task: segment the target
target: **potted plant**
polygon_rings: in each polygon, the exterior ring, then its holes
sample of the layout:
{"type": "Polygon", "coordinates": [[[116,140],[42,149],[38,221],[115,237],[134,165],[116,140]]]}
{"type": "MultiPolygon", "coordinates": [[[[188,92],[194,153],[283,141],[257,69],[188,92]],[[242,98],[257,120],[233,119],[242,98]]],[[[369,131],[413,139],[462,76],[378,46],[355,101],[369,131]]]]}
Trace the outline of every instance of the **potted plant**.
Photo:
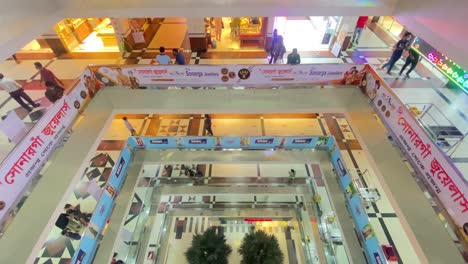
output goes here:
{"type": "Polygon", "coordinates": [[[241,254],[242,258],[241,264],[283,264],[283,254],[279,246],[278,240],[274,235],[270,235],[261,230],[259,230],[252,233],[246,235],[243,240],[239,249],[239,253],[241,254]]]}
{"type": "Polygon", "coordinates": [[[228,264],[228,258],[232,252],[231,246],[226,243],[226,239],[224,235],[218,232],[216,226],[208,229],[202,234],[197,234],[193,237],[191,246],[185,253],[186,258],[189,264],[228,264]]]}

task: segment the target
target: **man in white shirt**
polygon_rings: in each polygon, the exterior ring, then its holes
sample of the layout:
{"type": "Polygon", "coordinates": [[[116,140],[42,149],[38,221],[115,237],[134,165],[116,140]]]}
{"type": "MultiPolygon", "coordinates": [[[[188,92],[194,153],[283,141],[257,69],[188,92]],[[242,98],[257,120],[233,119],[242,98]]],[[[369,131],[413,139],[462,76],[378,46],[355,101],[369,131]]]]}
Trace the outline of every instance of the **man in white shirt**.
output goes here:
{"type": "Polygon", "coordinates": [[[132,125],[131,125],[127,119],[127,117],[124,117],[122,118],[125,124],[125,125],[129,131],[130,131],[132,136],[136,136],[137,134],[135,130],[132,125]]]}
{"type": "Polygon", "coordinates": [[[22,98],[26,100],[26,101],[34,107],[38,107],[41,105],[39,104],[34,102],[24,91],[21,86],[15,81],[11,79],[7,78],[6,79],[2,73],[0,73],[0,89],[4,90],[9,93],[12,98],[16,101],[24,108],[30,112],[32,111],[32,108],[22,100],[22,98]]]}
{"type": "Polygon", "coordinates": [[[166,54],[165,53],[165,49],[164,47],[160,47],[159,50],[160,52],[161,53],[156,56],[156,61],[161,65],[166,65],[171,64],[171,58],[166,54]]]}

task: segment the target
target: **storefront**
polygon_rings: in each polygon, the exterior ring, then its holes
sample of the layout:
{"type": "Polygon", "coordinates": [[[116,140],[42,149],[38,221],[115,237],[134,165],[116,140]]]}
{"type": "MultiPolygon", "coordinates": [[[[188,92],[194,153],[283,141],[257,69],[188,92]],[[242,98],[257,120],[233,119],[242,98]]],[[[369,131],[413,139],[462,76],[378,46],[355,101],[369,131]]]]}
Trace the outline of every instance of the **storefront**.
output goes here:
{"type": "Polygon", "coordinates": [[[61,40],[68,52],[96,52],[119,51],[114,29],[109,18],[87,18],[83,19],[80,18],[76,19],[65,19],[61,21],[54,26],[54,29],[58,36],[61,40]]]}
{"type": "Polygon", "coordinates": [[[402,25],[392,17],[390,16],[385,16],[377,17],[379,16],[376,16],[372,17],[372,22],[377,23],[381,26],[381,28],[389,32],[392,36],[392,37],[399,38],[404,30],[404,26],[402,25]]]}
{"type": "Polygon", "coordinates": [[[313,17],[296,18],[294,17],[275,17],[274,28],[278,30],[278,34],[283,36],[286,49],[289,50],[296,48],[300,51],[325,50],[329,50],[330,45],[336,30],[342,17],[330,16],[325,16],[323,17],[315,16],[313,17]]]}
{"type": "Polygon", "coordinates": [[[264,17],[230,17],[216,18],[213,17],[209,18],[205,18],[205,26],[209,47],[220,50],[259,49],[264,49],[266,38],[266,31],[268,23],[268,18],[264,17]]]}
{"type": "Polygon", "coordinates": [[[19,59],[28,59],[28,56],[34,55],[35,58],[51,58],[55,56],[60,56],[66,54],[72,54],[94,52],[119,52],[119,48],[118,43],[114,29],[109,18],[75,18],[73,19],[64,19],[57,23],[50,31],[43,34],[38,38],[30,42],[20,50],[16,54],[19,59]]]}

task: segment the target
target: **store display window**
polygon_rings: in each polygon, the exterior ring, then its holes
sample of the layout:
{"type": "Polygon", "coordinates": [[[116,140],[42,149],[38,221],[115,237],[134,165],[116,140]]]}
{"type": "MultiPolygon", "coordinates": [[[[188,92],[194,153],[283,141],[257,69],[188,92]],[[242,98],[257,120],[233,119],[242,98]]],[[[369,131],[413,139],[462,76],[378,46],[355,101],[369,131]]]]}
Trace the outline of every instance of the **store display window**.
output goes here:
{"type": "Polygon", "coordinates": [[[205,27],[209,40],[209,44],[212,49],[224,50],[255,49],[263,49],[265,43],[267,18],[261,17],[210,17],[205,19],[205,27]]]}

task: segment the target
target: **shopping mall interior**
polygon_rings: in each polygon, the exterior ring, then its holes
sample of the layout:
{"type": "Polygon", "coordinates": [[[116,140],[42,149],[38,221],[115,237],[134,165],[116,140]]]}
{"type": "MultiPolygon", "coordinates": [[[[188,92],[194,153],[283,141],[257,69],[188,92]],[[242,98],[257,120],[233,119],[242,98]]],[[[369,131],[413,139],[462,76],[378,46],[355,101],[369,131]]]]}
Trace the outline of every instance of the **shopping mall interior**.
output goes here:
{"type": "Polygon", "coordinates": [[[33,1],[5,1],[1,14],[3,37],[0,41],[0,161],[0,263],[66,264],[71,263],[151,264],[194,263],[283,263],[287,264],[332,263],[406,263],[468,263],[468,71],[468,49],[464,15],[468,2],[458,0],[409,2],[400,0],[306,1],[207,1],[191,2],[84,0],[71,1],[41,0],[33,1]]]}

